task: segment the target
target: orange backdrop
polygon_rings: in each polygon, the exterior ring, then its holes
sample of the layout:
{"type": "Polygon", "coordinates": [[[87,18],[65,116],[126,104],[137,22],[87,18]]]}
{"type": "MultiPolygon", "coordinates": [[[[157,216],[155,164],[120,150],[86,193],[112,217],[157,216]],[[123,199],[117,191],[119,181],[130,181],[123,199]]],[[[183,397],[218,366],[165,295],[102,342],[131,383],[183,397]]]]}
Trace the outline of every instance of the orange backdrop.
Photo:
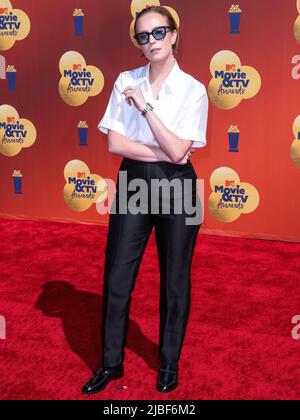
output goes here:
{"type": "MultiPolygon", "coordinates": [[[[298,150],[297,119],[299,115],[300,39],[297,34],[298,11],[296,0],[241,0],[239,4],[241,11],[239,33],[230,33],[229,9],[232,3],[225,1],[167,0],[159,3],[173,8],[180,18],[180,47],[177,59],[181,68],[205,84],[210,95],[207,135],[207,146],[198,150],[191,159],[199,178],[205,179],[203,233],[300,241],[300,197],[299,190],[300,168],[298,150]],[[209,87],[212,79],[210,68],[213,57],[223,51],[230,51],[238,56],[242,64],[253,67],[260,76],[261,85],[255,96],[241,101],[237,106],[227,109],[218,107],[209,87]],[[241,181],[253,185],[260,199],[253,210],[231,221],[221,219],[210,209],[211,175],[220,168],[230,168],[238,174],[241,181]],[[229,152],[228,127],[236,124],[240,130],[238,152],[229,152]]],[[[24,16],[19,17],[21,24],[27,25],[28,34],[7,49],[7,35],[0,34],[1,43],[0,58],[0,105],[8,105],[16,110],[20,118],[30,120],[36,131],[36,139],[30,147],[23,147],[16,155],[9,156],[6,151],[0,154],[0,214],[6,216],[106,224],[109,215],[99,215],[94,202],[86,211],[77,211],[69,207],[64,198],[63,192],[65,184],[64,170],[69,161],[79,160],[87,164],[91,172],[105,179],[115,179],[122,157],[110,154],[107,149],[106,136],[96,128],[106,108],[113,84],[119,72],[145,65],[145,60],[130,38],[129,29],[132,22],[131,0],[83,0],[46,1],[42,3],[33,0],[10,2],[17,17],[16,9],[22,10],[29,19],[30,29],[24,16]],[[71,51],[79,52],[85,59],[87,64],[97,67],[105,80],[101,92],[89,97],[83,104],[76,106],[68,105],[59,94],[59,63],[63,55],[71,51]],[[79,121],[86,121],[88,128],[88,146],[79,146],[77,125],[79,121]],[[73,11],[81,6],[83,13],[83,34],[75,35],[73,11]],[[16,193],[12,175],[22,174],[22,194],[16,193]],[[16,75],[8,74],[7,66],[14,66],[16,75]]],[[[3,106],[0,121],[8,120],[3,106]]],[[[11,144],[2,150],[13,150],[11,144]]],[[[0,1],[0,9],[6,5],[0,1]]],[[[5,130],[2,125],[1,137],[5,130]]]]}

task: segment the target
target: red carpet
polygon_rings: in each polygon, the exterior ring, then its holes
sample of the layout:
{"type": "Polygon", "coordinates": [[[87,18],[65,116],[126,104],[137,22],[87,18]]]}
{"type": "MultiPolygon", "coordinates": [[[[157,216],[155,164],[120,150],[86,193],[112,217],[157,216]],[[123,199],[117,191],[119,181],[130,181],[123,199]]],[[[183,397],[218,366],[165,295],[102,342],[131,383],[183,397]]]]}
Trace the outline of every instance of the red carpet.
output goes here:
{"type": "Polygon", "coordinates": [[[199,234],[192,269],[192,306],[180,364],[178,389],[168,394],[161,394],[155,390],[158,362],[157,350],[158,332],[158,298],[159,284],[157,256],[153,232],[142,262],[132,299],[124,378],[109,384],[105,391],[90,397],[80,395],[81,386],[91,377],[91,370],[98,368],[99,355],[101,299],[105,241],[108,227],[41,221],[11,220],[2,219],[0,225],[2,247],[1,253],[0,314],[6,318],[6,340],[0,340],[0,399],[241,399],[300,399],[300,342],[291,338],[291,318],[300,312],[300,300],[297,293],[300,277],[300,244],[273,241],[213,236],[199,234]],[[121,391],[115,389],[115,385],[125,385],[129,388],[121,391]]]}

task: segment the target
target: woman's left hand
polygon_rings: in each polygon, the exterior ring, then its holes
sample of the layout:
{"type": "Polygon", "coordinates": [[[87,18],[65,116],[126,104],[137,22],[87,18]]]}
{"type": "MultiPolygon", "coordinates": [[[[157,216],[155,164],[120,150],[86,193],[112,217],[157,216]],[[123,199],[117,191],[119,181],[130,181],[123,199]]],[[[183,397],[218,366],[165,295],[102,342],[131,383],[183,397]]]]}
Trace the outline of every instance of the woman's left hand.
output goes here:
{"type": "Polygon", "coordinates": [[[146,106],[146,102],[140,87],[134,86],[129,86],[124,89],[122,93],[125,95],[125,99],[127,103],[131,106],[132,102],[141,113],[144,110],[146,106]]]}

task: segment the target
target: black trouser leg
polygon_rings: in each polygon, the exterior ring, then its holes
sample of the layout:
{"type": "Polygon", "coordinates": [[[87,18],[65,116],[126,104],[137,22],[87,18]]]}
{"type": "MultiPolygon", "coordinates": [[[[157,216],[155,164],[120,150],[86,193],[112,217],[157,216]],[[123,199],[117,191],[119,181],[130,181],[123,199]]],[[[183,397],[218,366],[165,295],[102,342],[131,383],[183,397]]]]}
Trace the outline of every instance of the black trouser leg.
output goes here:
{"type": "Polygon", "coordinates": [[[185,225],[185,215],[178,215],[164,216],[159,218],[155,226],[155,233],[159,257],[160,271],[160,317],[159,340],[159,353],[161,361],[167,363],[178,362],[180,357],[182,345],[185,334],[190,308],[190,302],[191,288],[190,275],[192,259],[195,244],[200,225],[185,225]]]}
{"type": "Polygon", "coordinates": [[[150,215],[133,214],[110,214],[109,226],[106,249],[105,250],[105,266],[103,296],[103,312],[102,333],[103,355],[103,366],[108,367],[115,366],[123,362],[130,307],[131,296],[142,257],[153,227],[152,221],[150,215]]]}

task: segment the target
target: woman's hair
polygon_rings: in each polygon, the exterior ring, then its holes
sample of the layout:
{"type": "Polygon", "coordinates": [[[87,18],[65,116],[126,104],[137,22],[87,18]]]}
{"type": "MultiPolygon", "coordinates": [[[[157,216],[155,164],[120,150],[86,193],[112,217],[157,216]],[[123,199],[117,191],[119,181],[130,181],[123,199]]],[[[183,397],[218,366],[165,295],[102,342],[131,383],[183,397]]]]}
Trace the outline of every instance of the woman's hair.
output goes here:
{"type": "Polygon", "coordinates": [[[158,13],[167,18],[168,24],[166,25],[170,26],[172,31],[176,30],[177,32],[177,37],[175,42],[172,46],[173,50],[173,54],[176,55],[178,51],[179,43],[179,32],[177,24],[173,16],[168,9],[162,6],[152,6],[144,8],[140,13],[137,14],[137,15],[134,26],[134,32],[136,35],[137,20],[147,13],[152,12],[158,13]]]}

